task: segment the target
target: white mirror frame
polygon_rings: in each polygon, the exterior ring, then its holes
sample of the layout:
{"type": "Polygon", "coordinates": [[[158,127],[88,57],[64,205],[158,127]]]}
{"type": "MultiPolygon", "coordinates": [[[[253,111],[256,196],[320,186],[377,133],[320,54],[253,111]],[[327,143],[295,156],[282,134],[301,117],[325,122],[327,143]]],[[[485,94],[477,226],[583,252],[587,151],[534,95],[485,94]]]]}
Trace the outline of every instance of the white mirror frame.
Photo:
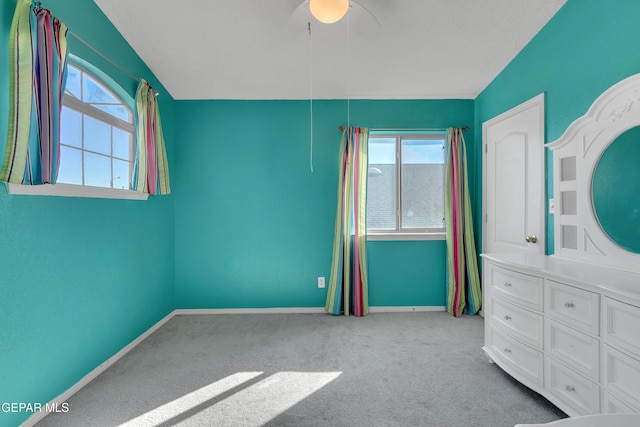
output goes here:
{"type": "MultiPolygon", "coordinates": [[[[595,169],[602,154],[606,149],[619,135],[640,124],[640,74],[635,74],[612,86],[596,99],[585,115],[574,121],[559,139],[545,146],[553,150],[553,174],[555,206],[554,219],[554,244],[556,256],[633,271],[640,271],[640,255],[626,251],[612,241],[602,229],[596,217],[592,199],[592,182],[595,169]],[[569,168],[562,170],[562,159],[570,159],[575,157],[575,172],[569,168]],[[569,202],[563,205],[563,196],[569,202]]],[[[572,159],[564,163],[573,163],[572,159]]]]}

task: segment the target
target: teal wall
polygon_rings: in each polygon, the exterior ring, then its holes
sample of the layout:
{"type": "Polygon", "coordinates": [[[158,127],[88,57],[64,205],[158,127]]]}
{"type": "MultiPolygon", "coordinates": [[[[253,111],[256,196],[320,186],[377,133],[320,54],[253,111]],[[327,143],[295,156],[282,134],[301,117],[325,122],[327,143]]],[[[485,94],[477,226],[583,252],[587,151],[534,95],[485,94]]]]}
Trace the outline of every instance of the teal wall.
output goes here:
{"type": "MultiPolygon", "coordinates": [[[[568,0],[564,6],[522,51],[475,100],[476,124],[476,147],[481,146],[481,127],[483,122],[541,93],[545,92],[546,142],[551,142],[560,137],[569,124],[586,112],[595,99],[610,86],[631,75],[640,72],[640,57],[632,47],[640,45],[640,32],[637,27],[640,14],[640,3],[636,0],[618,0],[606,2],[599,0],[568,0]]],[[[547,253],[553,253],[553,216],[547,216],[547,253]]],[[[547,200],[553,195],[551,159],[547,151],[547,200]]],[[[481,195],[481,174],[477,173],[477,193],[481,195]]],[[[482,159],[476,158],[477,166],[482,159]]]]}
{"type": "MultiPolygon", "coordinates": [[[[343,101],[314,101],[314,170],[312,174],[309,163],[310,138],[309,101],[185,101],[178,104],[177,119],[182,125],[181,142],[176,151],[176,300],[177,308],[312,307],[324,306],[326,289],[317,289],[317,276],[329,277],[335,215],[340,134],[337,128],[347,122],[347,103],[343,101]]],[[[367,243],[369,266],[369,301],[371,306],[441,306],[445,304],[445,245],[443,241],[371,241],[367,243]]],[[[350,102],[350,124],[359,126],[403,128],[460,126],[473,123],[473,100],[405,101],[381,101],[359,100],[350,102]]],[[[470,141],[474,140],[472,128],[465,136],[470,141]]]]}
{"type": "MultiPolygon", "coordinates": [[[[170,312],[174,306],[174,196],[151,198],[147,201],[18,196],[8,195],[4,185],[0,184],[0,402],[47,402],[63,392],[170,312]]],[[[176,131],[172,117],[175,103],[93,2],[85,0],[41,1],[79,35],[135,74],[143,76],[159,89],[165,135],[171,160],[176,131]]],[[[0,158],[4,157],[4,140],[7,130],[8,104],[8,36],[16,0],[0,0],[0,150],[0,158]]],[[[70,36],[70,51],[102,69],[120,84],[133,97],[137,84],[70,36]]],[[[15,426],[28,417],[30,413],[12,414],[0,412],[0,426],[15,426]]]]}
{"type": "MultiPolygon", "coordinates": [[[[175,308],[322,307],[327,290],[317,289],[316,276],[329,276],[337,187],[339,133],[336,126],[347,123],[346,101],[314,101],[314,172],[309,171],[309,101],[174,101],[94,4],[85,0],[43,0],[75,32],[133,73],[147,78],[159,90],[174,196],[151,198],[148,202],[41,197],[9,196],[0,185],[0,401],[46,402],[62,392],[175,308]]],[[[475,223],[480,227],[481,161],[481,123],[543,92],[546,96],[546,141],[556,140],[573,120],[583,114],[602,91],[623,78],[640,71],[640,57],[629,48],[640,44],[640,32],[635,30],[640,4],[637,0],[571,0],[475,100],[351,101],[351,125],[371,127],[438,127],[471,125],[467,138],[475,223]]],[[[370,241],[367,245],[369,258],[370,302],[372,306],[444,305],[445,245],[443,241],[370,241]]],[[[71,37],[71,51],[102,69],[132,95],[137,83],[71,37]]],[[[16,0],[0,0],[0,70],[7,70],[7,36],[16,0]]],[[[6,134],[8,78],[5,72],[0,73],[0,137],[6,134]]],[[[0,425],[15,425],[29,414],[0,414],[0,425]]],[[[554,237],[548,234],[548,251],[552,251],[554,237]]]]}

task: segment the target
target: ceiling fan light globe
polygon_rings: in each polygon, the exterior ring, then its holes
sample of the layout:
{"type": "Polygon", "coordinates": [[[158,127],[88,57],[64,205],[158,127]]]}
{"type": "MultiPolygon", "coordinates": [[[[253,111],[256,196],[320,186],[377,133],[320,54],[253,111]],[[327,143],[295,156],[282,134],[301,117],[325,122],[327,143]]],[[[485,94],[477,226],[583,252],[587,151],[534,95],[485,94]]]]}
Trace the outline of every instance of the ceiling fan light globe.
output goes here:
{"type": "Polygon", "coordinates": [[[331,24],[337,22],[345,16],[349,7],[349,0],[310,0],[309,5],[311,13],[318,21],[327,24],[331,24]]]}

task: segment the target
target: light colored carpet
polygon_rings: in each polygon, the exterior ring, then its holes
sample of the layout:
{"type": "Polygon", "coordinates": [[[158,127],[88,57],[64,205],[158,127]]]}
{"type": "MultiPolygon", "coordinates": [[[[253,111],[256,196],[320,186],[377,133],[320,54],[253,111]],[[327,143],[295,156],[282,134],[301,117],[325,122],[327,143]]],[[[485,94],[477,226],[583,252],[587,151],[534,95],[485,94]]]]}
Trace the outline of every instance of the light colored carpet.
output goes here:
{"type": "Polygon", "coordinates": [[[483,342],[483,319],[478,316],[466,316],[457,319],[443,312],[424,313],[375,313],[363,318],[342,317],[320,314],[213,315],[176,316],[103,374],[68,400],[69,412],[48,415],[38,426],[204,426],[439,426],[510,427],[518,423],[542,423],[565,417],[557,408],[515,381],[487,359],[481,349],[483,342]]]}

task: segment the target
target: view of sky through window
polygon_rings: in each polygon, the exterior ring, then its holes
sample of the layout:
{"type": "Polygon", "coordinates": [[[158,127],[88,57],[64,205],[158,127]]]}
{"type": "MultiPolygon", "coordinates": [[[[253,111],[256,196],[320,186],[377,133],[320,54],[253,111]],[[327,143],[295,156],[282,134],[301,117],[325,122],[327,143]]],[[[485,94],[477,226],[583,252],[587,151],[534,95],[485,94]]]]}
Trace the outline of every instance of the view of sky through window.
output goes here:
{"type": "Polygon", "coordinates": [[[442,229],[444,225],[444,135],[431,135],[427,137],[416,135],[408,136],[394,135],[374,136],[369,137],[368,150],[369,168],[368,173],[367,223],[368,229],[386,232],[399,232],[414,230],[442,229]]]}
{"type": "Polygon", "coordinates": [[[133,115],[131,109],[113,94],[106,86],[80,67],[69,64],[61,117],[61,150],[58,183],[122,189],[130,189],[133,161],[133,115]]]}

